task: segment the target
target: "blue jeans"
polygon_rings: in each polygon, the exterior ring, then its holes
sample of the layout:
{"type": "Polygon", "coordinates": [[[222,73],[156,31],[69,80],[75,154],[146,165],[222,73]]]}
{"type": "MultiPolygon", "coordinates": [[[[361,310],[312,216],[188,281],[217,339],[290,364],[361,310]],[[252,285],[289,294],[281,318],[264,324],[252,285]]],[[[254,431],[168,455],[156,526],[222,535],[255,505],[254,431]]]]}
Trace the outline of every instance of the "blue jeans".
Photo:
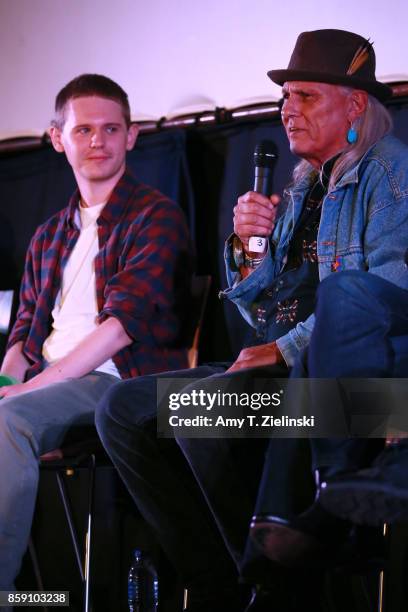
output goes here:
{"type": "Polygon", "coordinates": [[[408,291],[401,288],[375,275],[358,271],[347,271],[331,275],[320,284],[317,295],[316,321],[308,352],[308,364],[309,376],[313,378],[368,377],[406,377],[408,373],[408,291]]]}
{"type": "MultiPolygon", "coordinates": [[[[319,286],[316,313],[316,322],[308,352],[308,375],[312,378],[356,378],[361,377],[388,378],[408,377],[408,292],[375,275],[358,271],[348,271],[331,275],[319,286]]],[[[341,471],[352,471],[368,466],[383,446],[374,440],[315,439],[312,444],[312,460],[314,469],[324,469],[327,477],[341,471]]]]}
{"type": "Polygon", "coordinates": [[[44,388],[24,393],[18,396],[2,399],[0,405],[0,590],[12,590],[14,581],[20,569],[22,558],[27,547],[36,499],[39,473],[38,460],[41,455],[60,446],[67,431],[72,426],[93,424],[94,420],[94,411],[98,400],[117,379],[109,374],[94,372],[82,378],[54,384],[44,388]]]}
{"type": "MultiPolygon", "coordinates": [[[[316,320],[309,347],[300,356],[291,373],[291,377],[329,378],[376,377],[408,377],[408,292],[375,275],[359,271],[347,271],[330,275],[319,286],[317,295],[316,320]]],[[[270,514],[287,518],[300,513],[313,500],[314,486],[312,475],[315,470],[319,470],[326,479],[344,471],[352,471],[368,466],[383,447],[383,441],[374,439],[317,438],[310,441],[310,448],[306,440],[272,440],[268,447],[264,469],[256,506],[256,514],[270,514]]],[[[312,386],[313,399],[319,403],[319,385],[312,386]]]]}

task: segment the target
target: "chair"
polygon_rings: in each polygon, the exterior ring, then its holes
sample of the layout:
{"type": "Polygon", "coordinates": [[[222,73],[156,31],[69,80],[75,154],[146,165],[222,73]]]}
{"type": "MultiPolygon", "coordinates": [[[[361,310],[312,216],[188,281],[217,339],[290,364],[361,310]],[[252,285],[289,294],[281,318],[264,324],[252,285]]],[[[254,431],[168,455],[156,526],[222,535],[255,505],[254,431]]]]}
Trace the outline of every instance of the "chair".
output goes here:
{"type": "Polygon", "coordinates": [[[17,291],[9,290],[1,290],[0,293],[0,363],[2,361],[6,346],[8,335],[10,331],[11,321],[13,321],[15,317],[15,312],[17,307],[16,300],[17,291]]]}
{"type": "Polygon", "coordinates": [[[188,353],[188,363],[190,368],[195,368],[198,364],[199,345],[204,315],[208,299],[209,292],[211,285],[211,276],[207,275],[199,276],[194,275],[192,279],[191,290],[191,299],[192,297],[191,309],[192,315],[190,325],[191,323],[191,332],[190,336],[192,339],[188,353]]]}
{"type": "MultiPolygon", "coordinates": [[[[52,451],[40,457],[40,469],[55,472],[60,498],[62,503],[79,574],[83,587],[83,612],[91,612],[91,586],[92,532],[94,517],[95,475],[99,466],[110,462],[99,440],[94,427],[87,429],[81,440],[52,451]],[[71,504],[66,485],[66,479],[72,477],[78,469],[85,467],[88,472],[87,523],[85,542],[81,545],[75,525],[71,504]],[[80,552],[83,547],[84,553],[80,552]]],[[[192,299],[187,334],[190,339],[188,354],[189,368],[196,367],[198,360],[198,355],[200,335],[211,282],[211,276],[193,276],[191,287],[191,295],[192,299]]],[[[34,571],[39,589],[43,589],[43,582],[34,543],[30,538],[29,550],[34,571]]]]}

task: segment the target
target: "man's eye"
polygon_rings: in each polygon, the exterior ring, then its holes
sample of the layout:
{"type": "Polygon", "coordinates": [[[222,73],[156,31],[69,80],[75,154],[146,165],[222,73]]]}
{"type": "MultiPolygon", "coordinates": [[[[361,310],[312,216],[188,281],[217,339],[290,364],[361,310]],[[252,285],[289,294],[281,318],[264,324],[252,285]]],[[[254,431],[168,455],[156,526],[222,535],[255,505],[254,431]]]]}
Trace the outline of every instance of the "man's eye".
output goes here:
{"type": "Polygon", "coordinates": [[[106,129],[106,130],[109,134],[114,133],[117,131],[117,127],[115,126],[108,126],[106,129]]]}
{"type": "Polygon", "coordinates": [[[77,132],[81,134],[87,134],[89,132],[89,128],[85,127],[82,127],[77,130],[77,132]]]}

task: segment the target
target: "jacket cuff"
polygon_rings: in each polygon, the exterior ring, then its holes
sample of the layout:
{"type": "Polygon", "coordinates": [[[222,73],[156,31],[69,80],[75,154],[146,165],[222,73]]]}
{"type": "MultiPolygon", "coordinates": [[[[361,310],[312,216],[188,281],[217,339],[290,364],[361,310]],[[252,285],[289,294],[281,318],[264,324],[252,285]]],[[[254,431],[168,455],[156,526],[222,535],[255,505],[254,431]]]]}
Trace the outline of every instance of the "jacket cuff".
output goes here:
{"type": "Polygon", "coordinates": [[[286,362],[289,367],[293,366],[297,357],[302,350],[308,346],[314,325],[315,316],[312,313],[306,320],[300,323],[286,334],[275,341],[286,362]]]}
{"type": "Polygon", "coordinates": [[[288,367],[293,367],[294,363],[299,352],[295,344],[290,338],[288,333],[286,335],[276,340],[276,344],[284,359],[288,367]]]}
{"type": "Polygon", "coordinates": [[[268,241],[267,246],[267,250],[262,262],[243,280],[240,273],[237,269],[232,254],[232,235],[227,240],[225,246],[224,255],[226,266],[226,272],[227,280],[229,287],[222,292],[223,296],[240,305],[249,307],[255,298],[263,288],[267,286],[273,276],[273,264],[270,255],[270,246],[268,241]]]}

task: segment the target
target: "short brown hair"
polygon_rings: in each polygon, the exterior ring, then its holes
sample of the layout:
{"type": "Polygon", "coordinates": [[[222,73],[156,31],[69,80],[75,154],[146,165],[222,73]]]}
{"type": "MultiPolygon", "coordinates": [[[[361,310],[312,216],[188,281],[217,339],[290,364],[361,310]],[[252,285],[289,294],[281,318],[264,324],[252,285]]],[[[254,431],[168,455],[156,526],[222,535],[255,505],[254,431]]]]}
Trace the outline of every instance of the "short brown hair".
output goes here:
{"type": "Polygon", "coordinates": [[[117,102],[121,105],[127,127],[129,127],[131,122],[129,101],[126,92],[115,82],[106,76],[97,74],[82,74],[69,82],[58,94],[55,101],[55,118],[52,122],[52,125],[61,129],[63,128],[65,120],[64,114],[67,103],[72,99],[88,96],[97,96],[110,99],[117,102]]]}

